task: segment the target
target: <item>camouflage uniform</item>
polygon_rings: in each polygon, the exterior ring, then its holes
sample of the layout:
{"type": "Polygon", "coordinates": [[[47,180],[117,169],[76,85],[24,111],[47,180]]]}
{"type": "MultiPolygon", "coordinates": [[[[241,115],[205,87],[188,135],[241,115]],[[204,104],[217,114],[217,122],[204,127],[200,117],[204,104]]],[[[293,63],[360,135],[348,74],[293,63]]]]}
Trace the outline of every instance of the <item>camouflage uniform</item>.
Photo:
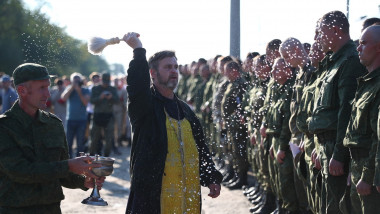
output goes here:
{"type": "Polygon", "coordinates": [[[17,101],[10,110],[0,117],[0,208],[0,213],[36,213],[50,213],[48,214],[60,213],[60,201],[64,199],[63,191],[61,185],[70,188],[81,188],[85,191],[84,182],[84,176],[74,174],[70,172],[67,159],[69,158],[66,138],[61,120],[54,115],[39,109],[36,118],[34,119],[22,110],[17,101]]]}
{"type": "Polygon", "coordinates": [[[186,100],[186,98],[188,91],[188,86],[187,88],[188,81],[190,77],[190,75],[182,75],[180,80],[179,81],[177,88],[177,96],[183,100],[186,100]]]}
{"type": "Polygon", "coordinates": [[[211,76],[209,80],[206,84],[204,89],[203,100],[201,110],[203,111],[202,114],[202,118],[204,122],[205,135],[208,139],[207,140],[208,146],[212,154],[215,155],[217,151],[216,145],[215,132],[214,124],[212,118],[212,113],[211,106],[212,102],[214,85],[215,85],[218,77],[217,74],[211,74],[211,76]]]}
{"type": "Polygon", "coordinates": [[[265,97],[269,80],[269,78],[266,80],[257,80],[256,83],[248,93],[247,104],[245,111],[247,115],[248,133],[250,134],[249,138],[248,143],[251,149],[251,155],[248,155],[248,158],[250,158],[253,166],[255,165],[256,169],[256,177],[259,181],[259,183],[263,185],[266,190],[269,186],[269,176],[267,155],[264,155],[264,150],[261,146],[261,136],[259,131],[261,124],[262,120],[262,116],[259,111],[264,104],[265,97]],[[256,145],[252,145],[250,141],[250,137],[255,137],[256,141],[256,145]]]}
{"type": "MultiPolygon", "coordinates": [[[[291,115],[289,121],[289,126],[291,133],[291,137],[290,142],[297,145],[300,145],[302,137],[302,132],[298,129],[296,121],[297,119],[297,114],[299,110],[299,105],[300,105],[304,87],[308,82],[314,68],[311,65],[309,61],[303,68],[299,70],[296,76],[295,83],[293,87],[293,91],[291,100],[290,105],[290,113],[291,115]]],[[[299,204],[301,210],[305,212],[308,208],[308,204],[306,192],[306,174],[302,174],[305,172],[305,169],[299,167],[305,165],[304,155],[302,155],[300,159],[294,159],[294,175],[295,183],[300,185],[295,185],[296,190],[299,204]],[[303,185],[299,184],[303,183],[303,185]]]]}
{"type": "Polygon", "coordinates": [[[324,76],[327,72],[323,72],[323,63],[320,63],[319,69],[313,72],[308,83],[304,88],[297,114],[296,121],[297,128],[303,133],[302,140],[304,143],[304,156],[306,171],[306,186],[308,202],[311,209],[314,213],[319,213],[320,207],[320,187],[317,183],[317,179],[321,179],[320,170],[315,169],[313,164],[311,160],[312,151],[316,148],[314,142],[314,135],[309,132],[308,127],[308,120],[312,113],[314,104],[314,96],[318,93],[320,86],[320,81],[324,76]]]}
{"type": "Polygon", "coordinates": [[[284,85],[280,85],[277,91],[273,98],[271,105],[268,110],[271,117],[266,118],[267,127],[267,135],[272,136],[272,141],[273,151],[276,157],[277,152],[280,150],[285,152],[285,157],[282,164],[278,163],[277,159],[274,160],[277,168],[277,184],[279,193],[282,197],[283,201],[283,208],[289,211],[294,212],[298,211],[299,207],[297,197],[294,181],[294,167],[292,154],[289,147],[289,142],[291,135],[288,122],[290,118],[290,104],[292,92],[292,87],[294,83],[294,77],[287,81],[284,85]]]}
{"type": "Polygon", "coordinates": [[[323,180],[322,201],[322,207],[327,207],[320,211],[323,213],[341,213],[339,206],[339,201],[343,196],[346,189],[346,184],[348,172],[349,156],[348,148],[343,147],[343,140],[349,119],[351,108],[350,102],[354,97],[357,85],[356,78],[365,74],[365,68],[360,64],[355,44],[351,40],[336,52],[332,54],[326,61],[327,65],[324,68],[327,72],[325,77],[321,81],[321,86],[309,124],[309,131],[317,135],[318,143],[321,147],[321,160],[323,180]],[[332,176],[329,172],[329,163],[331,158],[344,164],[345,168],[343,176],[332,176]]]}
{"type": "Polygon", "coordinates": [[[378,213],[380,208],[380,193],[377,192],[374,185],[375,161],[376,152],[378,145],[377,127],[378,125],[378,108],[380,105],[380,67],[367,75],[358,79],[358,86],[352,108],[351,117],[344,140],[344,146],[349,148],[351,156],[351,163],[350,168],[352,185],[351,186],[351,202],[353,210],[353,213],[378,213]],[[362,196],[357,193],[356,186],[360,179],[361,180],[372,186],[370,195],[362,196]]]}
{"type": "Polygon", "coordinates": [[[218,82],[217,80],[215,90],[213,94],[212,107],[212,113],[213,121],[215,128],[215,140],[219,149],[217,152],[218,157],[222,160],[227,160],[227,146],[225,142],[224,136],[222,136],[223,128],[221,125],[223,118],[222,120],[221,109],[221,103],[228,85],[230,83],[226,77],[221,76],[218,82]]]}
{"type": "Polygon", "coordinates": [[[193,108],[195,108],[194,103],[195,95],[196,97],[198,87],[200,86],[202,82],[202,77],[201,79],[200,75],[198,75],[191,77],[191,78],[188,82],[188,90],[186,102],[187,101],[193,104],[193,108]]]}
{"type": "Polygon", "coordinates": [[[224,95],[223,99],[221,103],[222,107],[222,115],[227,131],[227,136],[228,142],[232,156],[233,167],[236,174],[245,185],[247,181],[247,174],[249,166],[247,160],[246,148],[247,132],[245,124],[241,124],[241,118],[243,115],[243,111],[241,103],[242,101],[243,95],[246,91],[246,80],[241,77],[229,84],[224,95]]]}
{"type": "Polygon", "coordinates": [[[267,165],[268,170],[269,174],[269,182],[270,188],[276,196],[278,200],[283,198],[282,197],[279,190],[277,177],[278,171],[275,160],[269,157],[269,150],[272,144],[273,135],[268,127],[268,123],[266,121],[272,119],[270,118],[274,116],[268,111],[274,99],[278,92],[279,85],[275,82],[273,78],[271,78],[268,83],[264,102],[262,106],[259,111],[259,115],[262,115],[262,126],[266,127],[268,132],[266,137],[261,139],[262,140],[261,144],[264,149],[264,161],[263,165],[267,165]]]}
{"type": "Polygon", "coordinates": [[[114,103],[118,103],[119,101],[116,88],[111,86],[104,87],[103,85],[99,85],[92,88],[92,92],[91,94],[90,101],[94,106],[94,110],[93,119],[90,126],[91,128],[91,144],[90,153],[95,154],[100,152],[99,149],[100,145],[96,142],[100,142],[101,136],[101,130],[104,129],[104,136],[106,144],[104,150],[104,156],[109,156],[112,148],[112,142],[114,139],[114,124],[113,109],[112,107],[114,103]],[[107,91],[112,94],[112,99],[101,99],[100,95],[107,91]]]}

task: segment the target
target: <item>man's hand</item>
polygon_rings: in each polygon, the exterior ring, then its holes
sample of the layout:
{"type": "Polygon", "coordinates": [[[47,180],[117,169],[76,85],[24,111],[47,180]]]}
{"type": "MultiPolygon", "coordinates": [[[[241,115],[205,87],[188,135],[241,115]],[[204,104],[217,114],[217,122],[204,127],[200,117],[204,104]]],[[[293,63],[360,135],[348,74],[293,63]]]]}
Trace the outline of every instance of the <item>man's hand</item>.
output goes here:
{"type": "Polygon", "coordinates": [[[213,198],[215,198],[219,196],[220,194],[221,187],[220,184],[211,184],[207,187],[210,189],[210,193],[207,195],[213,198]]]}
{"type": "Polygon", "coordinates": [[[363,196],[369,195],[371,192],[371,185],[367,184],[367,183],[360,179],[357,185],[356,184],[356,188],[358,193],[359,194],[363,196]]]}
{"type": "Polygon", "coordinates": [[[94,179],[90,177],[86,177],[85,180],[84,186],[88,188],[94,188],[95,182],[93,181],[96,181],[97,189],[100,190],[101,190],[102,187],[105,180],[105,179],[104,175],[103,177],[99,177],[98,179],[94,179]]]}
{"type": "Polygon", "coordinates": [[[260,133],[263,138],[267,137],[266,136],[266,127],[262,126],[260,128],[260,133]]]}
{"type": "Polygon", "coordinates": [[[126,34],[125,34],[123,38],[123,39],[130,47],[134,49],[138,48],[142,48],[142,44],[139,38],[138,38],[140,35],[138,33],[130,32],[126,34]]]}
{"type": "Polygon", "coordinates": [[[284,157],[285,159],[285,151],[279,150],[277,153],[277,159],[278,163],[282,164],[283,162],[284,157]]]}
{"type": "Polygon", "coordinates": [[[256,145],[256,138],[253,134],[252,137],[250,139],[251,145],[256,145]]]}
{"type": "Polygon", "coordinates": [[[70,159],[68,160],[69,170],[70,171],[76,174],[83,174],[84,176],[96,179],[100,178],[98,177],[91,171],[93,169],[91,168],[96,168],[101,167],[101,164],[92,164],[91,161],[93,161],[93,158],[89,157],[76,157],[78,158],[70,159]]]}
{"type": "Polygon", "coordinates": [[[376,186],[377,191],[380,193],[380,186],[376,186]]]}
{"type": "Polygon", "coordinates": [[[343,170],[344,164],[345,163],[343,163],[332,158],[331,157],[329,164],[329,173],[334,176],[340,176],[344,174],[344,168],[343,170]]]}

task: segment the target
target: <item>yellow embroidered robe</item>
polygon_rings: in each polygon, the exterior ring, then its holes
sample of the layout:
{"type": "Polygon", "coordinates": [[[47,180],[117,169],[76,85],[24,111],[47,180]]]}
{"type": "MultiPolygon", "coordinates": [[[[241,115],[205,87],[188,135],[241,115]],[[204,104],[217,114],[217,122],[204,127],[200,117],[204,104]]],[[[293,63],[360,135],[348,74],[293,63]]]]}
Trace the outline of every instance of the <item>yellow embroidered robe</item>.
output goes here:
{"type": "Polygon", "coordinates": [[[180,123],[181,130],[179,133],[177,120],[170,118],[167,114],[166,122],[168,141],[168,152],[166,160],[162,183],[161,198],[161,213],[164,214],[191,214],[200,213],[200,196],[201,192],[200,188],[199,167],[199,155],[193,135],[190,123],[185,119],[181,120],[180,123]],[[179,143],[181,138],[183,143],[179,143]]]}

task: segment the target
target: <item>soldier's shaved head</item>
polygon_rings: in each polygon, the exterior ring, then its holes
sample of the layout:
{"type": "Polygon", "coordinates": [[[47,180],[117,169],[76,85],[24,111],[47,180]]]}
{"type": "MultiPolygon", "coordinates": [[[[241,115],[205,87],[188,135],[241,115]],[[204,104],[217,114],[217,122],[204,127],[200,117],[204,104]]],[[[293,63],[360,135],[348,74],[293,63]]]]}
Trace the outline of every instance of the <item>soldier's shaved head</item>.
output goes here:
{"type": "Polygon", "coordinates": [[[286,63],[293,67],[297,67],[301,66],[302,67],[308,60],[308,56],[306,52],[302,43],[297,39],[295,38],[291,37],[287,39],[280,45],[280,52],[286,63]]]}

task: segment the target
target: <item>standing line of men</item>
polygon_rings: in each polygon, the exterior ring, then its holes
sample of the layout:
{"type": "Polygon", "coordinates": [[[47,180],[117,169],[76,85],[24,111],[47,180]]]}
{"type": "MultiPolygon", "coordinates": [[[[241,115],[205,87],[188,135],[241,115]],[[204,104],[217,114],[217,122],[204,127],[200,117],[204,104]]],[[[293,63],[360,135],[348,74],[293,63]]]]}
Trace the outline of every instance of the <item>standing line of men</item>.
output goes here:
{"type": "Polygon", "coordinates": [[[379,94],[378,73],[380,49],[378,26],[372,26],[372,19],[363,23],[363,31],[358,48],[350,38],[348,18],[341,11],[332,11],[323,15],[317,23],[314,41],[308,52],[299,40],[291,37],[283,41],[275,39],[268,43],[265,55],[249,54],[243,63],[230,56],[217,56],[209,62],[211,76],[207,83],[198,84],[189,77],[189,70],[196,71],[200,66],[200,62],[182,66],[180,71],[183,76],[178,87],[178,96],[185,100],[193,99],[204,100],[200,108],[193,108],[206,125],[205,131],[208,135],[208,143],[218,167],[224,176],[222,184],[231,189],[244,188],[244,193],[254,205],[249,211],[256,213],[375,213],[378,208],[376,201],[380,195],[376,190],[380,183],[379,120],[379,94]],[[247,172],[250,165],[255,179],[255,185],[247,187],[247,172]],[[186,93],[182,93],[188,88],[192,89],[186,93]]]}

